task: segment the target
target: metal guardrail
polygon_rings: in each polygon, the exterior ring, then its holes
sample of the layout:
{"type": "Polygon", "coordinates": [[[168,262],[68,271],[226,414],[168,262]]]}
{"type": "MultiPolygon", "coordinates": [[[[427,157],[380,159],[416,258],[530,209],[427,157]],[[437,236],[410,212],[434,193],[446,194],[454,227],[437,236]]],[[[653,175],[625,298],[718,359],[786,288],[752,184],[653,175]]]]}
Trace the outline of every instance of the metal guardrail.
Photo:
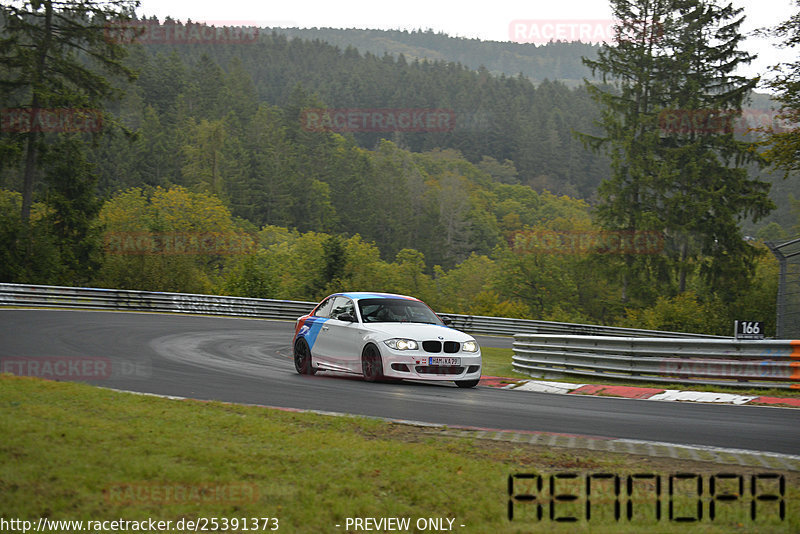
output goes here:
{"type": "MultiPolygon", "coordinates": [[[[152,292],[128,290],[29,285],[0,283],[0,307],[60,307],[80,309],[98,309],[217,315],[292,320],[311,311],[316,303],[310,302],[159,292],[152,292]]],[[[699,334],[669,332],[519,319],[442,313],[452,319],[452,327],[474,334],[512,336],[519,333],[541,333],[602,336],[706,338],[719,337],[699,334]]]]}
{"type": "Polygon", "coordinates": [[[0,284],[0,307],[49,307],[83,309],[95,309],[215,315],[272,319],[295,319],[311,311],[316,304],[311,302],[259,299],[236,297],[127,290],[10,284],[0,284]]]}
{"type": "Polygon", "coordinates": [[[541,378],[590,377],[597,379],[601,377],[636,381],[682,383],[743,387],[763,387],[800,389],[800,341],[790,340],[680,339],[518,334],[514,336],[513,367],[515,371],[541,378]]]}

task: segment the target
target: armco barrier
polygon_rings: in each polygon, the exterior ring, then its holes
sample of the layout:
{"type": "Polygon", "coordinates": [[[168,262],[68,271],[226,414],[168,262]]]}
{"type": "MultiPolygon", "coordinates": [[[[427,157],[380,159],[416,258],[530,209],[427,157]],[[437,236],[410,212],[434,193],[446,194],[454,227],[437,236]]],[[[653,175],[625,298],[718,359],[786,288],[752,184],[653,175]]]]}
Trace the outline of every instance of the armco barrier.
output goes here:
{"type": "Polygon", "coordinates": [[[613,337],[569,335],[541,335],[519,334],[514,336],[513,367],[515,371],[541,378],[581,377],[586,380],[596,379],[601,377],[636,381],[682,383],[743,387],[764,387],[800,389],[800,341],[780,340],[684,339],[613,337]]]}
{"type": "Polygon", "coordinates": [[[294,301],[158,292],[150,292],[126,290],[7,284],[0,284],[0,307],[48,307],[86,309],[95,309],[215,315],[272,319],[294,319],[312,310],[316,303],[294,301]]]}
{"type": "MultiPolygon", "coordinates": [[[[0,307],[60,307],[80,309],[98,309],[200,314],[267,318],[293,320],[313,309],[315,303],[309,302],[188,294],[109,289],[60,287],[0,283],[0,307]]],[[[453,314],[442,314],[452,319],[452,327],[475,334],[512,336],[519,333],[542,333],[578,335],[643,337],[703,338],[719,338],[717,336],[577,324],[507,318],[453,314]]]]}

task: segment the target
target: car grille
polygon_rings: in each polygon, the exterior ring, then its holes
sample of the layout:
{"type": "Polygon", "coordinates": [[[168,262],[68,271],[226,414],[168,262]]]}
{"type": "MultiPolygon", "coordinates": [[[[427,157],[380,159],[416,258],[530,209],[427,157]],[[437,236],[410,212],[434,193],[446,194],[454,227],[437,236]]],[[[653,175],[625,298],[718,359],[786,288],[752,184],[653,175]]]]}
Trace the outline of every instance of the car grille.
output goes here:
{"type": "Polygon", "coordinates": [[[461,375],[464,371],[464,366],[416,366],[416,371],[420,374],[452,375],[461,375]]]}
{"type": "Polygon", "coordinates": [[[433,353],[437,353],[441,352],[441,342],[437,341],[423,341],[422,345],[423,349],[427,352],[433,353]]]}
{"type": "Polygon", "coordinates": [[[455,353],[459,352],[460,348],[460,343],[452,341],[445,341],[443,345],[440,341],[430,340],[432,341],[423,341],[422,346],[423,350],[430,353],[438,353],[442,352],[442,344],[445,353],[455,353]]]}

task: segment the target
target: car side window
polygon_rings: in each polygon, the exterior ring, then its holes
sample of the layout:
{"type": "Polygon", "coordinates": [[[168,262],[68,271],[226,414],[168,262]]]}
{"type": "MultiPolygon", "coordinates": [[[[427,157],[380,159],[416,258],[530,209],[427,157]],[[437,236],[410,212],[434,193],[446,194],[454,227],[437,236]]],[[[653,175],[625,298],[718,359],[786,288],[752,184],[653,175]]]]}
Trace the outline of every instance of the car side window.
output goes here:
{"type": "Polygon", "coordinates": [[[333,304],[333,307],[331,312],[330,317],[334,318],[338,318],[341,314],[349,314],[355,318],[355,309],[354,304],[352,300],[346,297],[338,296],[333,304]]]}
{"type": "Polygon", "coordinates": [[[334,297],[329,297],[319,306],[313,316],[328,318],[326,317],[330,317],[330,313],[335,299],[334,297]]]}

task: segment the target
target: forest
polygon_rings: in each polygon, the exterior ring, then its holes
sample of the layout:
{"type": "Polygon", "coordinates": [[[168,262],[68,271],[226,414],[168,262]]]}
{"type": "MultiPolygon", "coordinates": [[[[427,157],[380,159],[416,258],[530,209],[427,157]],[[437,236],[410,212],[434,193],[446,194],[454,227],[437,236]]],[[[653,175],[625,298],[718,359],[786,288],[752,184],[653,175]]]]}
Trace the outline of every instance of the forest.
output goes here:
{"type": "MultiPolygon", "coordinates": [[[[615,162],[610,155],[588,149],[585,136],[601,137],[603,110],[590,87],[524,75],[509,76],[484,67],[387,50],[384,54],[262,30],[255,41],[234,43],[98,43],[120,54],[104,79],[110,89],[93,94],[42,94],[40,108],[103,108],[102,128],[75,132],[38,131],[35,140],[39,148],[30,200],[26,200],[26,160],[32,132],[9,126],[8,110],[26,107],[34,90],[10,75],[1,88],[4,127],[0,133],[0,281],[315,300],[337,290],[387,291],[417,295],[438,311],[727,334],[742,309],[774,330],[777,264],[761,241],[782,238],[800,231],[800,202],[783,193],[780,218],[768,215],[766,198],[753,217],[739,217],[739,236],[745,225],[755,234],[746,243],[747,269],[712,279],[704,273],[710,257],[700,251],[689,258],[676,240],[657,237],[657,249],[613,250],[596,243],[625,237],[630,229],[606,225],[597,210],[615,162]],[[307,110],[360,110],[445,110],[454,120],[451,128],[416,131],[336,131],[303,127],[307,110]],[[660,272],[655,278],[632,279],[624,274],[635,255],[660,272]],[[584,238],[593,244],[575,247],[569,244],[584,238]]],[[[583,48],[553,42],[547,52],[568,54],[579,65],[583,48]]],[[[757,180],[768,175],[754,162],[745,168],[757,180]]],[[[656,224],[640,228],[660,237],[666,229],[656,224]]],[[[497,54],[497,43],[485,43],[485,55],[497,54]]],[[[479,49],[484,43],[467,40],[462,46],[479,49]]],[[[768,178],[785,187],[795,179],[768,178]]],[[[0,58],[14,72],[8,54],[0,58]]]]}
{"type": "Polygon", "coordinates": [[[572,88],[583,85],[583,78],[590,77],[580,57],[595,57],[600,45],[576,41],[551,42],[532,47],[529,43],[486,41],[474,38],[453,37],[433,30],[392,30],[317,28],[270,28],[277,34],[292,39],[297,38],[310,41],[318,40],[338,47],[343,50],[353,47],[363,54],[368,53],[380,57],[387,54],[396,58],[402,55],[408,60],[417,59],[458,63],[472,70],[484,68],[494,75],[514,76],[521,74],[537,85],[546,80],[557,80],[572,88]]]}

